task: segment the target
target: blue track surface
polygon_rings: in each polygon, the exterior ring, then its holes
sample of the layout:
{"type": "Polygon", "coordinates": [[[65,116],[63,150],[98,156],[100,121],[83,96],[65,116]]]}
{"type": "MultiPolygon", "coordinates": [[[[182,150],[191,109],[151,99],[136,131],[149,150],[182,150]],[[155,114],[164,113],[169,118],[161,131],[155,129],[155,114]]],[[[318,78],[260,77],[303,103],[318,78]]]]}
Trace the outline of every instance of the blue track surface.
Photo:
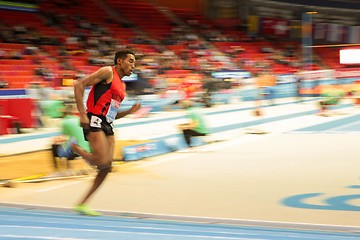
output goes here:
{"type": "Polygon", "coordinates": [[[360,234],[356,233],[336,232],[312,230],[302,230],[279,228],[240,226],[234,225],[185,222],[172,221],[154,220],[116,216],[88,217],[65,212],[50,211],[46,210],[25,209],[8,207],[0,207],[0,239],[49,239],[53,240],[62,239],[94,239],[149,240],[184,240],[207,239],[218,239],[281,240],[301,239],[324,240],[335,240],[360,239],[360,234]]]}
{"type": "Polygon", "coordinates": [[[291,132],[313,133],[337,133],[335,132],[343,133],[356,132],[360,132],[360,115],[358,114],[354,115],[343,118],[330,121],[326,123],[317,124],[315,125],[304,128],[298,129],[291,132]]]}

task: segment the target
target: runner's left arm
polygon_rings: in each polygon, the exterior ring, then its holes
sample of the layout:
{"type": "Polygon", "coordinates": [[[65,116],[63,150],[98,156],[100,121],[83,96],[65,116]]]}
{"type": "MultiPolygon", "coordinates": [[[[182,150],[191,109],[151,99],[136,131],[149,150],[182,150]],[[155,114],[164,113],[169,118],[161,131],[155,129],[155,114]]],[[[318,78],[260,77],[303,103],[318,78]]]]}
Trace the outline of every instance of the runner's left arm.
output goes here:
{"type": "Polygon", "coordinates": [[[123,111],[119,111],[117,114],[115,119],[123,118],[124,117],[129,114],[131,114],[135,112],[140,109],[141,105],[140,103],[134,103],[130,109],[123,111]]]}

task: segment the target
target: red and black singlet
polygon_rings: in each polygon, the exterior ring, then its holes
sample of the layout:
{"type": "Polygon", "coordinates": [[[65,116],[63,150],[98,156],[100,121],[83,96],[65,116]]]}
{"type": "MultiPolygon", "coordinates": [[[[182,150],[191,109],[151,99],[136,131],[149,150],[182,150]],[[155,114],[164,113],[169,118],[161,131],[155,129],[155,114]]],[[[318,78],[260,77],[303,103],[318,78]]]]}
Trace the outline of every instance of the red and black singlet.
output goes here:
{"type": "Polygon", "coordinates": [[[124,99],[126,95],[126,86],[124,82],[120,78],[114,67],[112,67],[113,73],[113,78],[111,83],[105,84],[101,82],[93,86],[90,91],[87,101],[87,111],[92,114],[106,117],[107,121],[111,124],[115,119],[115,117],[120,108],[120,104],[124,99]]]}

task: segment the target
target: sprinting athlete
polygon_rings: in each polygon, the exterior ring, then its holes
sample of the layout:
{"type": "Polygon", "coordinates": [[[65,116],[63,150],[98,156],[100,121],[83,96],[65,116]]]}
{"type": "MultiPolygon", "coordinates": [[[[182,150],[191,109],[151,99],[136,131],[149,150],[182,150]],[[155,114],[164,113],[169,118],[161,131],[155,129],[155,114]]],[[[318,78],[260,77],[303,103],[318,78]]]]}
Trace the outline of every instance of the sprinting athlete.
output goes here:
{"type": "Polygon", "coordinates": [[[94,216],[101,214],[88,207],[86,203],[93,193],[97,190],[111,170],[114,152],[115,141],[114,134],[113,122],[118,119],[135,112],[140,108],[140,104],[136,103],[129,109],[125,111],[120,111],[120,106],[126,95],[126,88],[125,83],[121,80],[125,76],[130,76],[134,70],[136,61],[134,53],[128,49],[116,52],[114,59],[114,66],[109,66],[101,67],[100,69],[74,84],[74,91],[77,108],[79,112],[80,122],[86,139],[90,144],[91,152],[88,152],[83,149],[74,141],[70,141],[65,146],[63,150],[64,154],[75,152],[97,168],[98,172],[92,186],[82,200],[75,206],[74,210],[82,214],[94,216]],[[88,108],[85,108],[83,99],[86,86],[92,86],[86,104],[88,108]]]}

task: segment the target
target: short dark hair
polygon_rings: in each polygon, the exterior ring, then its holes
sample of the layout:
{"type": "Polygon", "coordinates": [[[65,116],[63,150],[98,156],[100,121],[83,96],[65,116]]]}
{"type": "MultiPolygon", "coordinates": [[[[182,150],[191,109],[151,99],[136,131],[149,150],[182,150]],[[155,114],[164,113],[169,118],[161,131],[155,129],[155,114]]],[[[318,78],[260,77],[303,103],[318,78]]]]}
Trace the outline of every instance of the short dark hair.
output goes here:
{"type": "Polygon", "coordinates": [[[119,58],[124,60],[127,56],[129,54],[135,55],[133,51],[127,49],[125,50],[121,50],[116,52],[114,59],[114,65],[118,64],[117,63],[117,61],[119,58]]]}

